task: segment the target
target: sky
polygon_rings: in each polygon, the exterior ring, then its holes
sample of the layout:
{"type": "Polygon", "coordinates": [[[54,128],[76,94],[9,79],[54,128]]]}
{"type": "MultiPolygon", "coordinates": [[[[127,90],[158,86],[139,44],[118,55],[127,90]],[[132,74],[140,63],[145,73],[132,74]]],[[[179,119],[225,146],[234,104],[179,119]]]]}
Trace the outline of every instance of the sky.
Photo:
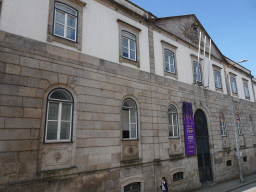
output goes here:
{"type": "Polygon", "coordinates": [[[248,59],[248,61],[240,64],[251,71],[251,73],[256,79],[256,0],[129,0],[158,17],[165,17],[182,15],[195,14],[198,19],[219,49],[222,53],[222,54],[236,62],[238,62],[244,59],[248,59]]]}

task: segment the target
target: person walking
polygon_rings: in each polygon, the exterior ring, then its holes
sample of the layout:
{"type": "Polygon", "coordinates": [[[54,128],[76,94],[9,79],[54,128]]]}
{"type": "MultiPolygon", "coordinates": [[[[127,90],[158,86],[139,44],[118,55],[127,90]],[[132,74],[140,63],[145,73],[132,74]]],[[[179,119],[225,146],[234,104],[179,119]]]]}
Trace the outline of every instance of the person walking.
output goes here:
{"type": "Polygon", "coordinates": [[[162,183],[160,187],[161,188],[163,192],[168,192],[168,187],[167,182],[165,177],[162,178],[162,183]]]}

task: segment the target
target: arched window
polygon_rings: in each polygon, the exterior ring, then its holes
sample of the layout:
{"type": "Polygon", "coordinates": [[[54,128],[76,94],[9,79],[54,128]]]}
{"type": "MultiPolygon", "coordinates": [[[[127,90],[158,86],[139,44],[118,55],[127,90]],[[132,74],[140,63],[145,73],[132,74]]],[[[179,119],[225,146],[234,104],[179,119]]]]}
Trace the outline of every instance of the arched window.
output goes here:
{"type": "Polygon", "coordinates": [[[194,78],[195,82],[202,82],[202,78],[201,65],[197,62],[194,61],[193,63],[194,71],[194,78]]]}
{"type": "Polygon", "coordinates": [[[137,139],[137,107],[135,103],[132,99],[127,99],[123,101],[122,108],[122,138],[125,139],[137,139]]]}
{"type": "Polygon", "coordinates": [[[54,35],[62,37],[73,41],[77,41],[77,23],[78,11],[73,8],[64,4],[57,2],[55,2],[54,21],[54,35]]]}
{"type": "Polygon", "coordinates": [[[242,130],[240,118],[238,114],[236,114],[235,116],[237,131],[238,129],[238,134],[241,135],[242,135],[242,130]]]}
{"type": "Polygon", "coordinates": [[[221,132],[222,136],[226,136],[227,134],[226,126],[225,121],[225,117],[223,113],[221,112],[219,113],[219,117],[221,132]]]}
{"type": "Polygon", "coordinates": [[[177,137],[179,136],[179,132],[178,115],[177,110],[174,105],[170,105],[168,108],[167,114],[168,116],[168,123],[169,133],[169,137],[177,137]]]}
{"type": "Polygon", "coordinates": [[[140,192],[140,183],[132,183],[124,187],[124,192],[140,192]]]}
{"type": "Polygon", "coordinates": [[[231,85],[232,91],[233,93],[237,93],[236,82],[235,78],[231,77],[230,79],[231,81],[231,85]]]}
{"type": "Polygon", "coordinates": [[[48,95],[47,102],[47,108],[46,121],[45,138],[45,142],[70,142],[71,140],[71,135],[73,115],[72,116],[73,106],[73,99],[71,95],[67,90],[61,89],[55,89],[48,95]]]}
{"type": "Polygon", "coordinates": [[[167,71],[171,73],[175,74],[175,68],[174,53],[172,51],[165,49],[165,65],[166,71],[167,71]]]}
{"type": "Polygon", "coordinates": [[[136,36],[128,32],[123,30],[122,33],[122,57],[132,60],[136,61],[137,60],[136,56],[137,58],[136,45],[137,47],[136,42],[136,36]]]}
{"type": "Polygon", "coordinates": [[[253,135],[255,135],[254,126],[252,116],[249,116],[249,122],[252,136],[253,135]]]}

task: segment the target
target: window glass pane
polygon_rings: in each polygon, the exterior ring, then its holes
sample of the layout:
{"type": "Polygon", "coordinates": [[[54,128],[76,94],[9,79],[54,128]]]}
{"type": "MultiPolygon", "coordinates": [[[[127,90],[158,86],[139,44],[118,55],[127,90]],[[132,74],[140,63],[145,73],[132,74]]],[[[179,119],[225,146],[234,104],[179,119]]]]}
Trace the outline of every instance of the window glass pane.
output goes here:
{"type": "Polygon", "coordinates": [[[172,126],[169,126],[169,135],[170,137],[174,136],[173,129],[172,131],[172,126]]]}
{"type": "Polygon", "coordinates": [[[76,33],[75,29],[69,28],[68,26],[67,31],[67,38],[74,40],[75,40],[75,31],[76,33]]]}
{"type": "Polygon", "coordinates": [[[122,49],[123,55],[123,57],[128,58],[128,49],[127,49],[123,47],[122,49]]]}
{"type": "Polygon", "coordinates": [[[174,129],[174,136],[178,136],[178,126],[175,126],[174,129]]]}
{"type": "Polygon", "coordinates": [[[74,10],[64,5],[57,3],[56,2],[55,7],[64,11],[71,14],[76,16],[77,14],[78,13],[74,10]]]}
{"type": "Polygon", "coordinates": [[[64,26],[60,24],[56,23],[55,24],[55,34],[60,36],[64,37],[64,26]]]}
{"type": "Polygon", "coordinates": [[[168,57],[169,56],[165,55],[165,62],[168,63],[169,63],[168,57]]]}
{"type": "Polygon", "coordinates": [[[177,119],[178,121],[177,117],[177,114],[173,114],[173,125],[178,125],[177,119]]]}
{"type": "Polygon", "coordinates": [[[131,49],[135,51],[136,49],[136,45],[135,41],[130,41],[130,49],[131,49]]]}
{"type": "Polygon", "coordinates": [[[130,110],[131,123],[136,123],[136,115],[135,110],[130,110]]]}
{"type": "Polygon", "coordinates": [[[71,104],[62,104],[62,112],[61,117],[62,115],[61,119],[66,121],[70,121],[71,117],[71,104]]]}
{"type": "Polygon", "coordinates": [[[56,10],[55,21],[60,23],[64,25],[65,23],[65,14],[61,12],[57,11],[56,10]]]}
{"type": "Polygon", "coordinates": [[[122,34],[123,36],[135,41],[136,40],[135,36],[131,34],[124,31],[122,31],[122,34]]]}
{"type": "Polygon", "coordinates": [[[165,63],[166,69],[166,71],[170,71],[169,66],[169,64],[167,63],[165,63]]]}
{"type": "Polygon", "coordinates": [[[197,74],[194,74],[194,80],[197,80],[197,74]]]}
{"type": "Polygon", "coordinates": [[[130,59],[135,60],[135,51],[130,51],[130,59]]]}
{"type": "Polygon", "coordinates": [[[48,120],[58,120],[59,103],[57,103],[49,102],[49,107],[48,116],[48,120]]]}
{"type": "Polygon", "coordinates": [[[122,120],[123,130],[129,130],[129,110],[122,110],[122,117],[123,115],[122,120]]]}
{"type": "Polygon", "coordinates": [[[130,192],[131,185],[129,185],[127,186],[124,187],[124,192],[130,192]]]}
{"type": "Polygon", "coordinates": [[[70,27],[75,28],[76,26],[76,18],[74,17],[72,17],[68,15],[67,18],[67,25],[70,27]]]}
{"type": "Polygon", "coordinates": [[[201,76],[202,75],[198,74],[198,81],[201,82],[201,76]]]}
{"type": "Polygon", "coordinates": [[[133,103],[130,99],[128,99],[124,101],[123,106],[123,107],[128,108],[136,108],[135,103],[134,105],[134,101],[133,103]]]}
{"type": "Polygon", "coordinates": [[[171,70],[170,70],[173,74],[175,72],[174,67],[175,66],[171,65],[171,70]]]}
{"type": "Polygon", "coordinates": [[[172,116],[172,114],[168,114],[168,117],[169,125],[173,125],[172,116]]]}
{"type": "Polygon", "coordinates": [[[57,132],[58,122],[56,121],[48,121],[47,124],[47,135],[46,140],[57,140],[57,132]]]}
{"type": "Polygon", "coordinates": [[[132,186],[132,190],[139,189],[139,183],[133,183],[132,186]]]}
{"type": "Polygon", "coordinates": [[[123,44],[124,47],[128,48],[128,39],[124,38],[122,38],[123,44]]]}
{"type": "Polygon", "coordinates": [[[69,94],[64,91],[60,90],[56,91],[54,91],[50,96],[51,99],[55,99],[62,100],[72,101],[72,99],[69,94]]]}
{"type": "Polygon", "coordinates": [[[170,105],[168,109],[168,113],[176,113],[177,112],[176,108],[172,105],[170,105]]]}
{"type": "Polygon", "coordinates": [[[61,126],[60,139],[69,139],[70,137],[70,122],[61,122],[61,126]]]}
{"type": "Polygon", "coordinates": [[[131,138],[136,138],[136,124],[131,124],[131,138]]]}
{"type": "Polygon", "coordinates": [[[170,64],[174,64],[174,58],[172,57],[170,57],[170,64]]]}

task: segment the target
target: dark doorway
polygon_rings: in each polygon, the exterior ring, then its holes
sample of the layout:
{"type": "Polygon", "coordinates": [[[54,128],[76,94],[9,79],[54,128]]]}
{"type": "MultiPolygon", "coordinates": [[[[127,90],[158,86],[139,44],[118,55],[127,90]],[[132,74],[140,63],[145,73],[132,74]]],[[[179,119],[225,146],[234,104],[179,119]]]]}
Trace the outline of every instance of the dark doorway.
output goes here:
{"type": "Polygon", "coordinates": [[[204,183],[208,181],[212,181],[212,174],[211,161],[209,145],[209,138],[208,133],[207,120],[205,115],[203,111],[199,109],[195,112],[194,120],[195,122],[196,137],[197,151],[198,164],[199,170],[200,182],[204,183]]]}

